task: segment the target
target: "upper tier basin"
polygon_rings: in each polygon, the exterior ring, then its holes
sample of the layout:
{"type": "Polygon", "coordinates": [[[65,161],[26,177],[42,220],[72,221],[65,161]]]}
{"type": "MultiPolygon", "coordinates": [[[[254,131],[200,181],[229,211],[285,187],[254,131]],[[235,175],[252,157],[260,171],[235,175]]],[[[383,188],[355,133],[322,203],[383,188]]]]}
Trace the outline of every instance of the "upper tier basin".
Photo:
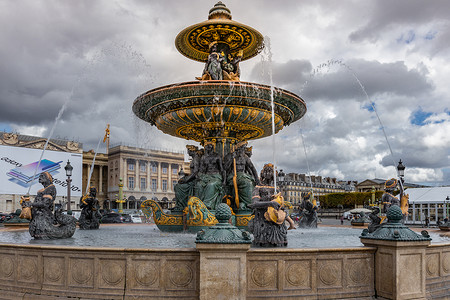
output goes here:
{"type": "Polygon", "coordinates": [[[303,116],[306,112],[306,104],[300,97],[288,91],[260,84],[238,81],[193,81],[169,85],[151,90],[139,96],[133,103],[133,111],[139,118],[152,124],[165,133],[186,139],[201,142],[207,139],[229,139],[240,141],[262,138],[272,134],[271,109],[271,98],[273,93],[275,120],[275,133],[303,116]]]}

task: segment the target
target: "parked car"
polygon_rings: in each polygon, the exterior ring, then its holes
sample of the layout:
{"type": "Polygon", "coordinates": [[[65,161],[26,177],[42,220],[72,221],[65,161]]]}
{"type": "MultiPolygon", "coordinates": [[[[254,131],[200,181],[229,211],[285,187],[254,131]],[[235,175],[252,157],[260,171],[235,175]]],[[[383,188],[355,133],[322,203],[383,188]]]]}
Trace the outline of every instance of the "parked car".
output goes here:
{"type": "Polygon", "coordinates": [[[107,214],[103,216],[100,220],[100,223],[123,223],[124,218],[119,214],[117,213],[107,213],[107,214]]]}
{"type": "Polygon", "coordinates": [[[134,215],[131,215],[132,222],[135,223],[142,223],[142,220],[140,216],[136,214],[132,214],[134,215]]]}
{"type": "Polygon", "coordinates": [[[121,215],[123,219],[122,219],[124,223],[131,223],[133,222],[131,216],[128,214],[123,214],[121,215]]]}
{"type": "Polygon", "coordinates": [[[0,213],[0,223],[4,223],[3,222],[8,220],[11,219],[11,214],[7,213],[0,213]]]}

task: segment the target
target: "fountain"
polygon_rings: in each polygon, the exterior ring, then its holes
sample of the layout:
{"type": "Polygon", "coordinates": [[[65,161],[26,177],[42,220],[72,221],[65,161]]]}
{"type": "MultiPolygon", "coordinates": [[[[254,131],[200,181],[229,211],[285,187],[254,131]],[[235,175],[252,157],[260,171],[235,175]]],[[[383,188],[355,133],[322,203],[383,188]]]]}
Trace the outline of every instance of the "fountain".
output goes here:
{"type": "MultiPolygon", "coordinates": [[[[194,187],[189,196],[196,196],[206,204],[207,214],[214,214],[215,206],[223,201],[228,202],[235,216],[233,224],[244,230],[248,225],[248,221],[252,218],[251,211],[247,206],[251,201],[252,189],[258,182],[257,170],[249,171],[253,166],[243,147],[246,141],[267,137],[278,132],[284,127],[300,119],[306,112],[305,102],[298,96],[286,90],[265,85],[240,81],[240,73],[239,62],[255,57],[264,47],[263,37],[257,30],[232,20],[230,10],[220,1],[209,12],[208,20],[185,28],[178,35],[175,40],[176,49],[187,58],[206,63],[203,73],[197,80],[164,86],[143,93],[133,102],[133,112],[141,119],[155,126],[166,134],[198,142],[205,147],[205,153],[200,160],[200,171],[194,187]],[[223,160],[215,166],[211,164],[212,160],[223,160]]],[[[210,225],[198,223],[188,226],[191,208],[179,206],[170,214],[163,213],[154,200],[146,200],[142,205],[144,212],[149,215],[153,213],[155,222],[162,231],[181,231],[185,228],[195,232],[210,225]]],[[[176,195],[178,204],[182,202],[180,198],[176,195]]]]}
{"type": "MultiPolygon", "coordinates": [[[[317,229],[293,230],[288,247],[274,249],[250,248],[250,235],[227,223],[233,212],[236,226],[246,228],[251,218],[248,209],[241,202],[238,173],[242,166],[250,166],[239,148],[244,147],[246,141],[268,136],[299,119],[305,114],[306,108],[301,98],[289,92],[267,86],[239,81],[239,61],[254,57],[262,48],[262,37],[256,30],[231,20],[230,11],[220,1],[210,10],[210,20],[184,29],[176,39],[176,46],[184,56],[203,62],[209,61],[198,81],[176,84],[154,89],[139,96],[134,103],[133,110],[138,116],[171,135],[199,142],[206,149],[199,149],[192,145],[188,147],[193,160],[190,175],[181,178],[180,187],[188,196],[199,188],[196,171],[212,170],[213,179],[222,170],[220,186],[211,180],[212,186],[224,191],[222,202],[211,208],[198,197],[179,198],[177,209],[165,215],[155,202],[149,201],[143,206],[147,213],[154,213],[158,228],[152,225],[103,226],[97,230],[77,230],[72,238],[53,240],[34,240],[27,232],[11,229],[0,232],[0,297],[8,299],[50,299],[54,298],[113,299],[314,299],[371,299],[378,295],[388,299],[446,299],[450,293],[450,243],[431,244],[426,231],[420,236],[407,230],[401,222],[403,212],[395,204],[388,213],[388,222],[370,232],[366,231],[358,239],[357,229],[322,227],[317,229]],[[193,231],[205,229],[198,234],[180,233],[186,225],[193,231]],[[204,228],[216,223],[214,231],[221,231],[220,236],[204,228]],[[274,119],[270,116],[273,96],[274,119]],[[217,59],[221,63],[222,73],[218,72],[217,59]],[[237,238],[239,243],[222,243],[237,238]],[[212,56],[210,50],[224,52],[212,56]],[[220,166],[220,159],[229,162],[220,166]]],[[[259,195],[263,197],[264,189],[259,189],[259,195]]],[[[430,233],[434,242],[437,236],[430,233]]]]}

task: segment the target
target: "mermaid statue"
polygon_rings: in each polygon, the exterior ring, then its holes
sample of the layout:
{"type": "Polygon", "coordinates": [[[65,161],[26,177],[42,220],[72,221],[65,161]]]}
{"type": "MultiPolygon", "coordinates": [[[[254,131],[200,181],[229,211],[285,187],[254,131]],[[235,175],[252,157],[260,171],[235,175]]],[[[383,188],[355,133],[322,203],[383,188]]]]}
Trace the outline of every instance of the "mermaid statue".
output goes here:
{"type": "Polygon", "coordinates": [[[286,247],[288,243],[287,238],[287,229],[295,229],[294,223],[286,211],[283,198],[280,193],[274,194],[275,190],[273,180],[273,164],[266,164],[261,172],[260,185],[257,185],[253,191],[252,204],[248,205],[253,209],[254,217],[249,223],[249,230],[254,236],[253,245],[263,247],[286,247]],[[285,220],[290,224],[289,228],[286,227],[285,220]]]}

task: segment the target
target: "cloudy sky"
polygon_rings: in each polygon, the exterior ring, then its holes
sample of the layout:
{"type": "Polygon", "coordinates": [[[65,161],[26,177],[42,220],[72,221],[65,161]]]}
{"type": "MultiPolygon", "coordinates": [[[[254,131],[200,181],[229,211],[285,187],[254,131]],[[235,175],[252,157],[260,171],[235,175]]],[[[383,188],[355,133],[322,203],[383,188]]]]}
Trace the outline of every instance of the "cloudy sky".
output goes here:
{"type": "MultiPolygon", "coordinates": [[[[241,80],[269,84],[267,68],[272,70],[274,85],[296,93],[306,101],[308,110],[303,119],[285,128],[275,136],[250,142],[254,149],[253,161],[259,170],[265,162],[274,162],[286,172],[308,173],[348,180],[363,180],[369,178],[389,178],[397,176],[395,166],[400,157],[406,166],[406,181],[450,185],[450,1],[388,0],[367,1],[331,0],[249,1],[227,0],[225,4],[231,9],[234,20],[249,25],[261,32],[270,45],[263,53],[252,59],[241,63],[241,80]]],[[[107,123],[111,123],[111,143],[124,143],[145,147],[183,151],[188,141],[165,135],[134,116],[131,110],[132,102],[139,94],[162,85],[192,80],[202,72],[203,64],[185,58],[175,49],[174,38],[184,27],[207,20],[208,11],[217,1],[193,0],[188,1],[176,0],[58,0],[0,0],[0,130],[47,137],[55,123],[53,137],[83,142],[84,150],[95,149],[104,132],[107,123]]]]}

